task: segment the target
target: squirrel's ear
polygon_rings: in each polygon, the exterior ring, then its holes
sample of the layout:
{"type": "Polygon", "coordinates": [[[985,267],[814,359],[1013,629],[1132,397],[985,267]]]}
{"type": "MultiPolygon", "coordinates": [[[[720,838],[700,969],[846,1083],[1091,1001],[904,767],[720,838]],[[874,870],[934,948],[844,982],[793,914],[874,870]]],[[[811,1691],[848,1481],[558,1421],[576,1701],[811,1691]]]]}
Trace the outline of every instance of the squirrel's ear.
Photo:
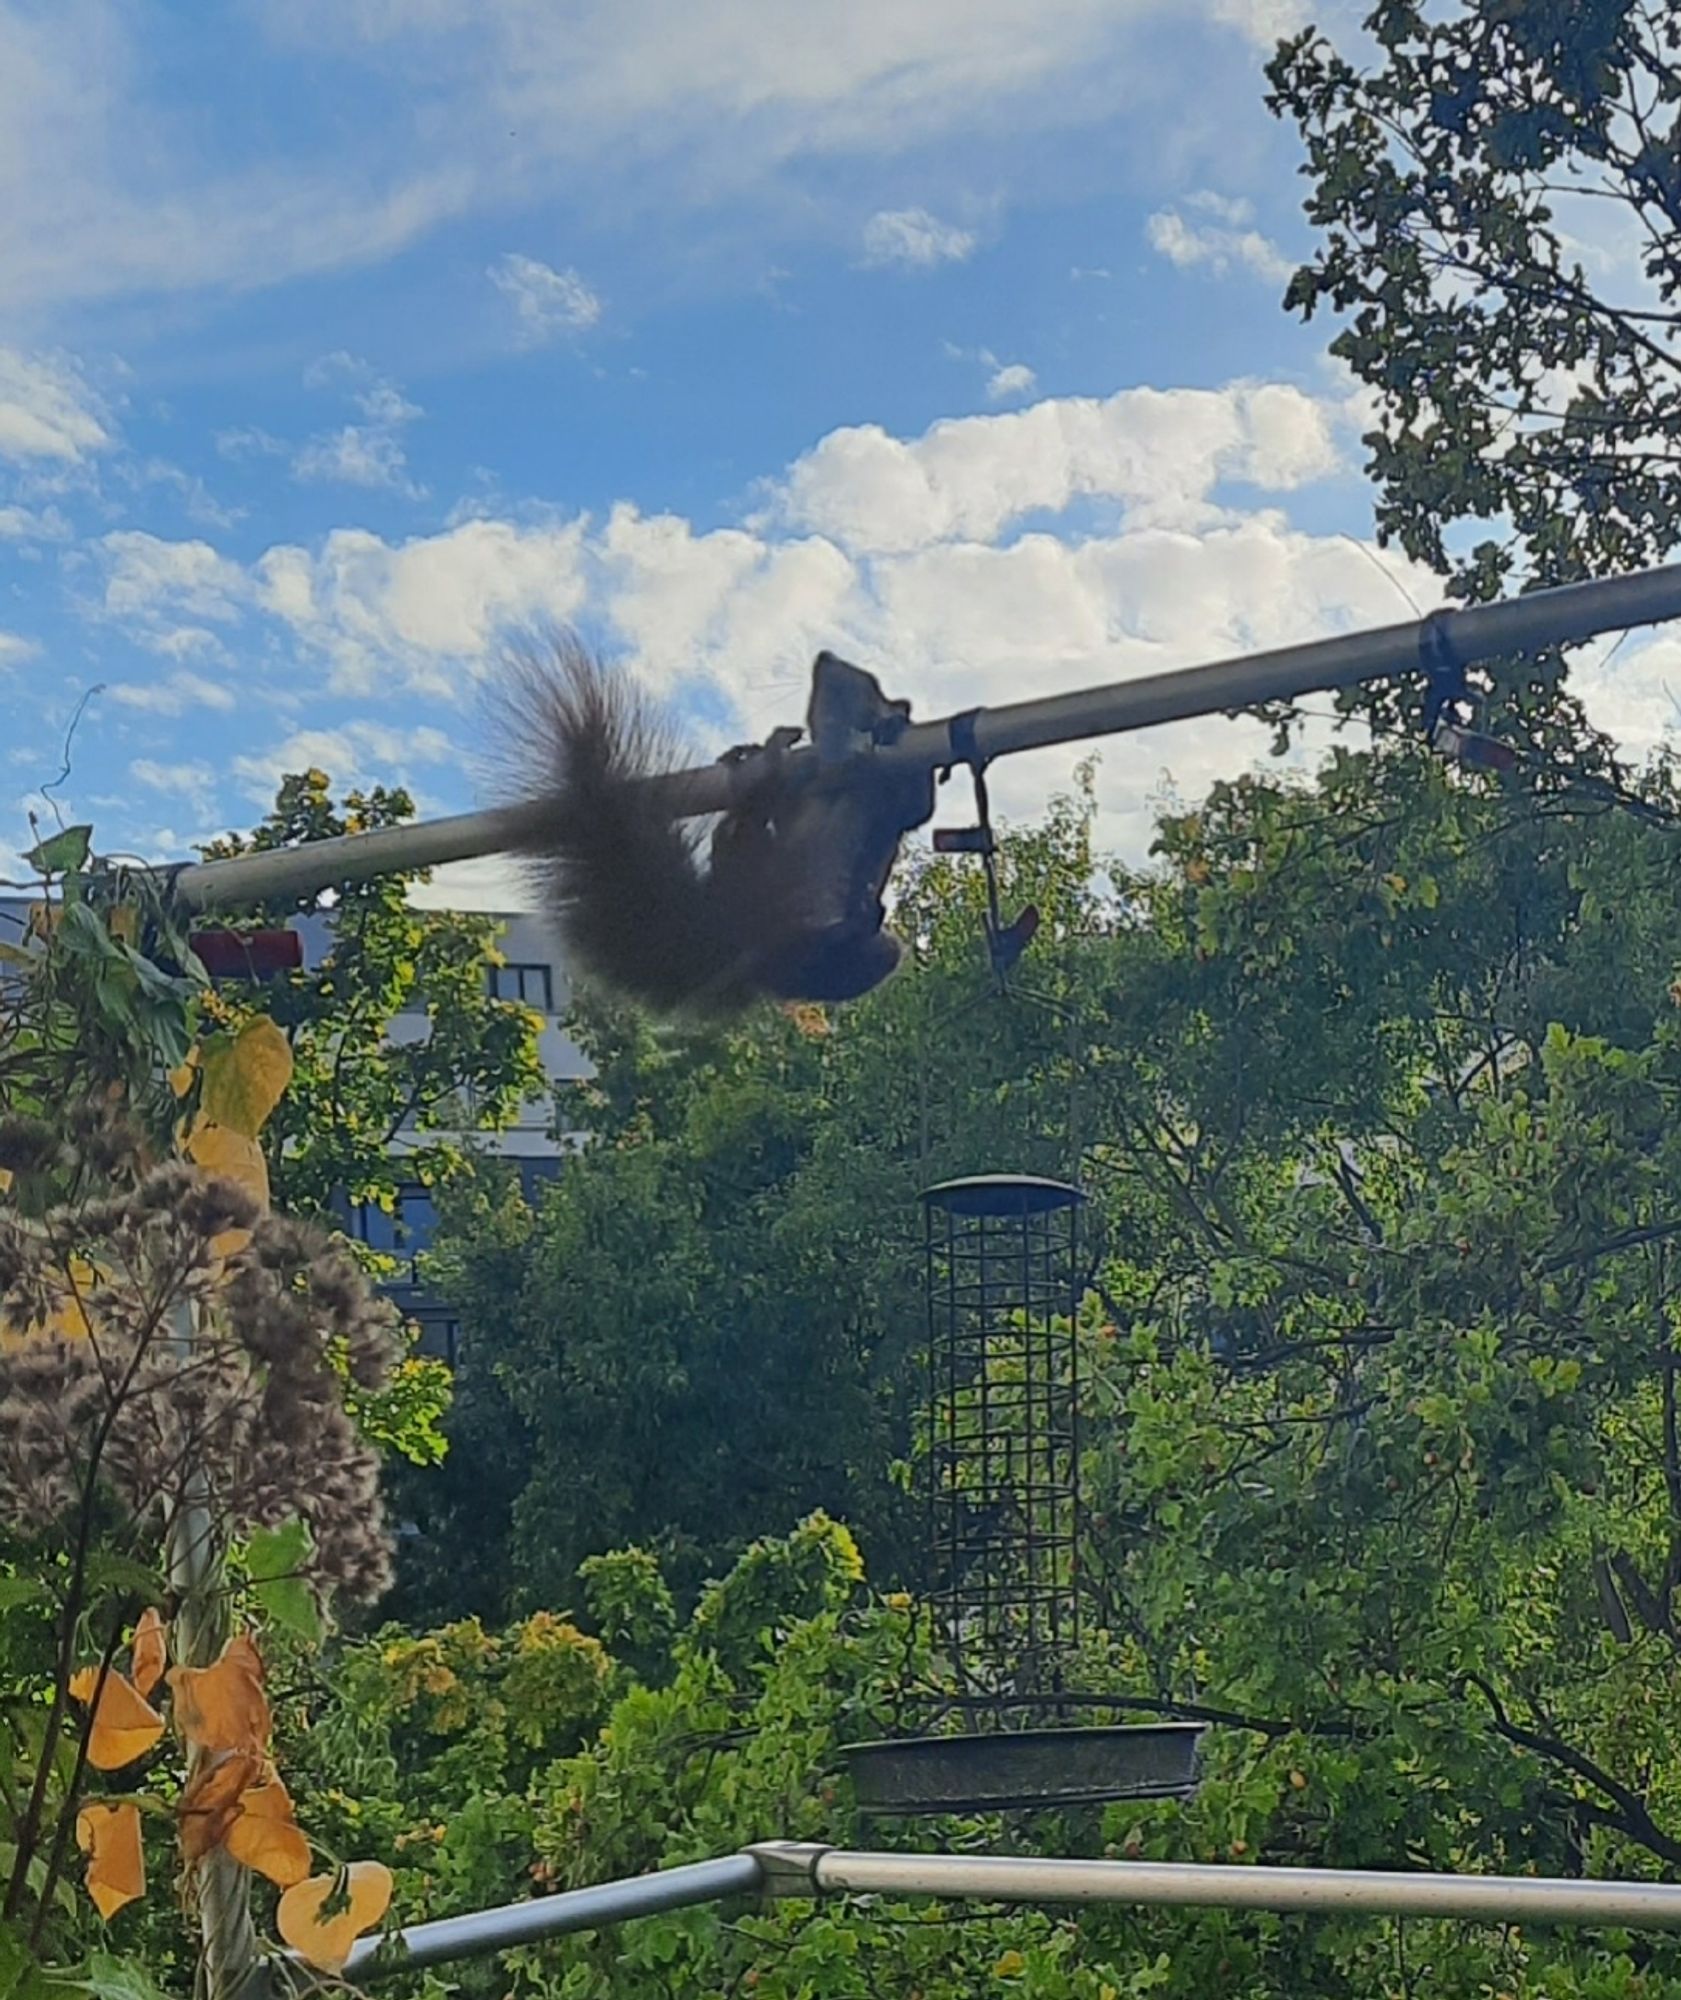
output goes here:
{"type": "Polygon", "coordinates": [[[811,694],[808,706],[807,730],[820,763],[839,762],[902,728],[909,715],[909,702],[888,700],[875,676],[825,650],[814,662],[811,694]]]}

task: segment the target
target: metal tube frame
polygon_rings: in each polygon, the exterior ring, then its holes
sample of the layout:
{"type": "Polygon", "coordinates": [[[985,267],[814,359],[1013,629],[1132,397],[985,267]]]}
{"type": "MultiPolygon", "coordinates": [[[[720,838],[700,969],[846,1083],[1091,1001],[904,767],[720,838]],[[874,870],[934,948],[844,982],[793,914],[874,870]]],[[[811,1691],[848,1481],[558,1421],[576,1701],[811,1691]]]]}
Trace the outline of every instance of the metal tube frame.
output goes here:
{"type": "Polygon", "coordinates": [[[1406,1916],[1485,1923],[1568,1924],[1636,1929],[1681,1930],[1681,1884],[1278,1867],[852,1851],[805,1843],[769,1841],[735,1855],[423,1924],[359,1942],[347,1963],[346,1974],[364,1979],[498,1952],[665,1911],[741,1897],[808,1898],[855,1894],[1073,1906],[1197,1907],[1327,1916],[1406,1916]]]}
{"type": "MultiPolygon", "coordinates": [[[[885,762],[934,769],[1211,714],[1234,713],[1262,704],[1393,677],[1421,667],[1428,643],[1437,658],[1466,664],[1681,617],[1681,564],[1539,591],[1495,603],[1434,612],[1427,619],[1314,641],[1258,654],[912,725],[893,744],[869,753],[885,762]]],[[[190,912],[210,912],[307,895],[332,885],[513,850],[542,818],[541,801],[532,803],[175,868],[170,883],[178,904],[190,912]]],[[[674,816],[689,817],[724,811],[758,775],[755,757],[654,780],[671,795],[674,816]]],[[[796,776],[816,770],[815,752],[807,745],[788,752],[785,770],[796,776]]]]}

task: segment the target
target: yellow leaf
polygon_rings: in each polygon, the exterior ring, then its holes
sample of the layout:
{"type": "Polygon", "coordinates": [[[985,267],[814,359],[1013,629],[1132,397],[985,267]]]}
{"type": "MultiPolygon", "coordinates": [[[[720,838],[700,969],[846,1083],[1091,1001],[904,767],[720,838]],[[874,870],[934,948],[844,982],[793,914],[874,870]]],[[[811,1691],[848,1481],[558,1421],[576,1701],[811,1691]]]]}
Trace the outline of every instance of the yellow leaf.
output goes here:
{"type": "Polygon", "coordinates": [[[245,1792],[239,1801],[240,1813],[227,1832],[223,1845],[233,1858],[285,1890],[307,1878],[310,1868],[310,1848],[306,1838],[296,1823],[293,1804],[283,1783],[274,1776],[268,1782],[245,1792]]]}
{"type": "Polygon", "coordinates": [[[88,1761],[98,1770],[116,1770],[128,1765],[153,1746],[163,1734],[164,1720],[123,1675],[109,1670],[99,1686],[99,1669],[89,1666],[77,1672],[67,1685],[70,1696],[83,1704],[93,1703],[96,1686],[100,1689],[89,1735],[88,1761]]]}
{"type": "Polygon", "coordinates": [[[80,1850],[90,1857],[86,1875],[86,1888],[103,1918],[109,1920],[115,1912],[144,1893],[145,1885],[140,1815],[136,1804],[130,1802],[114,1805],[95,1803],[85,1806],[77,1816],[76,1831],[80,1850]]]}
{"type": "Polygon", "coordinates": [[[213,1753],[229,1752],[265,1756],[272,1723],[264,1691],[262,1661],[249,1637],[242,1634],[230,1640],[213,1666],[201,1669],[178,1667],[169,1672],[168,1681],[174,1697],[174,1714],[177,1727],[187,1742],[213,1753]]]}
{"type": "Polygon", "coordinates": [[[209,1044],[202,1059],[204,1082],[202,1101],[206,1118],[254,1141],[282,1096],[292,1074],[294,1057],[284,1034],[269,1016],[259,1016],[245,1023],[234,1037],[209,1044]]]}
{"type": "MultiPolygon", "coordinates": [[[[207,1174],[233,1181],[250,1192],[265,1209],[269,1200],[269,1180],[265,1157],[254,1139],[200,1116],[185,1143],[186,1155],[207,1174]]],[[[227,1259],[238,1255],[250,1241],[250,1230],[228,1229],[212,1239],[208,1248],[213,1259],[227,1259]]]]}
{"type": "Polygon", "coordinates": [[[131,904],[112,907],[107,914],[107,926],[111,935],[132,947],[136,945],[138,938],[138,908],[131,904]]]}
{"type": "Polygon", "coordinates": [[[133,1683],[142,1697],[149,1696],[167,1667],[166,1626],[156,1608],[148,1607],[137,1621],[131,1661],[133,1683]]]}
{"type": "Polygon", "coordinates": [[[350,1863],[341,1875],[315,1875],[288,1888],[280,1899],[276,1922],[282,1939],[310,1964],[331,1974],[341,1971],[357,1938],[378,1924],[389,1906],[392,1890],[392,1873],[380,1862],[362,1860],[350,1863]],[[322,1918],[322,1907],[337,1888],[347,1899],[346,1907],[333,1916],[322,1918]]]}
{"type": "Polygon", "coordinates": [[[181,1850],[188,1863],[196,1862],[224,1843],[241,1811],[241,1799],[264,1775],[264,1760],[256,1753],[236,1750],[217,1755],[201,1766],[182,1793],[177,1806],[181,1850]]]}
{"type": "Polygon", "coordinates": [[[235,1181],[266,1206],[269,1195],[267,1167],[261,1148],[253,1138],[201,1116],[187,1139],[185,1150],[188,1157],[206,1173],[235,1181]]]}
{"type": "Polygon", "coordinates": [[[995,1976],[1002,1978],[1012,1978],[1020,1976],[1025,1971],[1026,1961],[1024,1955],[1018,1950],[1010,1949],[1001,1954],[993,1969],[995,1976]]]}
{"type": "Polygon", "coordinates": [[[184,1097],[190,1089],[198,1069],[200,1057],[199,1049],[196,1045],[190,1049],[181,1065],[169,1072],[168,1081],[173,1095],[177,1098],[184,1097]]]}

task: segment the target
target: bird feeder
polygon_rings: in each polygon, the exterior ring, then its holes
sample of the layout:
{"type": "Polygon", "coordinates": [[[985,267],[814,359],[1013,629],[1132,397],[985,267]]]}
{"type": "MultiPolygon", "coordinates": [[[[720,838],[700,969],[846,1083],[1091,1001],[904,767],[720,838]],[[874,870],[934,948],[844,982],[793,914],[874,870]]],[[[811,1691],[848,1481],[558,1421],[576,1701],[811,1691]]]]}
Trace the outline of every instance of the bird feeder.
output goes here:
{"type": "Polygon", "coordinates": [[[852,1746],[847,1754],[860,1807],[880,1814],[1064,1807],[1125,1798],[1184,1796],[1193,1787],[1197,1724],[1074,1726],[1067,1717],[1098,1699],[1068,1685],[1080,1635],[1079,1303],[1078,1220],[1084,1197],[1073,1185],[1030,1176],[987,1175],[946,1182],[923,1195],[929,1368],[923,1461],[928,1503],[930,1582],[927,1600],[955,1690],[942,1706],[960,1722],[957,1731],[852,1746]]]}

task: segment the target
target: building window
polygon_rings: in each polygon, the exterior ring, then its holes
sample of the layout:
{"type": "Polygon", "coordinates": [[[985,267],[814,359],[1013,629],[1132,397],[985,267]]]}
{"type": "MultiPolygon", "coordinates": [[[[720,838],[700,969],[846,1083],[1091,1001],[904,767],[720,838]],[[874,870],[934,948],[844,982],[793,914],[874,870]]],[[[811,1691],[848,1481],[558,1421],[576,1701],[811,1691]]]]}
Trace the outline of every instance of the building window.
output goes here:
{"type": "Polygon", "coordinates": [[[437,1217],[431,1191],[420,1184],[408,1184],[398,1188],[394,1208],[390,1213],[375,1203],[361,1203],[353,1212],[354,1235],[374,1249],[410,1259],[430,1247],[436,1229],[437,1217]]]}
{"type": "Polygon", "coordinates": [[[545,963],[510,964],[487,967],[487,984],[490,997],[499,1000],[519,1002],[547,1014],[553,1014],[551,968],[545,963]]]}
{"type": "Polygon", "coordinates": [[[454,1372],[459,1367],[461,1332],[459,1319],[421,1313],[416,1317],[420,1332],[416,1350],[420,1355],[441,1360],[454,1372]]]}

